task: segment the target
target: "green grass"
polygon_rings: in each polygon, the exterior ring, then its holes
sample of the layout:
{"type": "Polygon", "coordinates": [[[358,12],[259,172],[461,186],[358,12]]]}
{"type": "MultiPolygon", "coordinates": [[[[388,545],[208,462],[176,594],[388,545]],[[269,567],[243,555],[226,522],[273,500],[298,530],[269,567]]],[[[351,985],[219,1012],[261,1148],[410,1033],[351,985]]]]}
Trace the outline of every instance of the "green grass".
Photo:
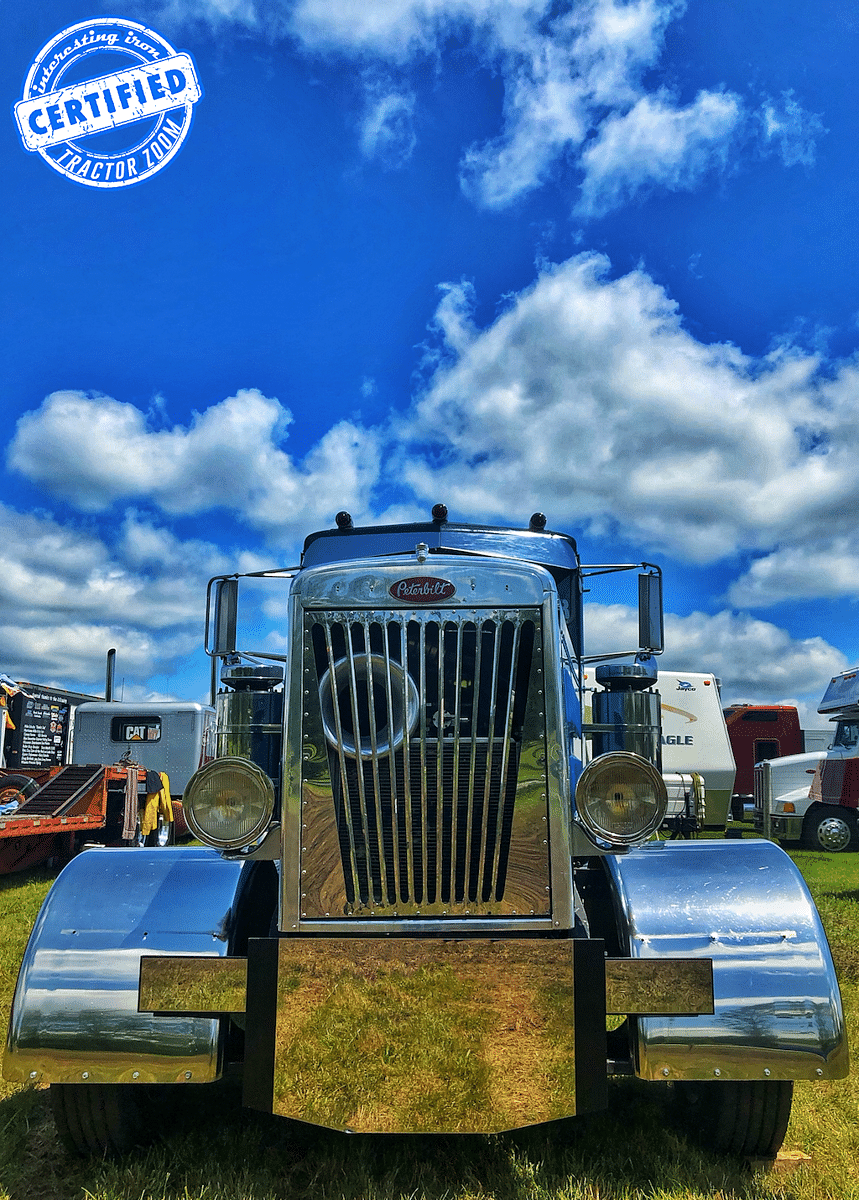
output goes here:
{"type": "MultiPolygon", "coordinates": [[[[594,1117],[554,1123],[502,1136],[342,1136],[239,1110],[233,1091],[218,1085],[193,1092],[195,1104],[172,1114],[170,1134],[151,1148],[111,1162],[68,1159],[57,1142],[44,1089],[33,1091],[0,1084],[0,1200],[337,1200],[682,1200],[859,1200],[859,1074],[843,1081],[798,1084],[785,1149],[804,1151],[812,1160],[788,1172],[753,1170],[744,1163],[707,1154],[686,1141],[671,1123],[668,1096],[657,1087],[629,1081],[612,1085],[610,1110],[594,1117]]],[[[835,856],[798,851],[795,856],[819,905],[840,975],[854,1061],[859,1063],[859,855],[835,856]]],[[[31,925],[53,876],[48,871],[0,879],[0,1008],[5,1025],[19,961],[31,925]]]]}

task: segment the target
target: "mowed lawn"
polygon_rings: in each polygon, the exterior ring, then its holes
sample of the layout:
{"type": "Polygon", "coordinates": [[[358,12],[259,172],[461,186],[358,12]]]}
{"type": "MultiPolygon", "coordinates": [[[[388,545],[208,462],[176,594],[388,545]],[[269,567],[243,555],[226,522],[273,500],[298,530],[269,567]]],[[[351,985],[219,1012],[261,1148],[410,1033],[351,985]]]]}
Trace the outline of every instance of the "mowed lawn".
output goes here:
{"type": "MultiPolygon", "coordinates": [[[[611,1085],[609,1112],[585,1119],[557,1122],[504,1136],[408,1137],[334,1134],[239,1110],[234,1091],[217,1086],[187,1090],[187,1104],[170,1116],[170,1132],[149,1149],[112,1161],[82,1161],[68,1157],[56,1139],[46,1093],[0,1084],[0,1200],[37,1200],[74,1197],[80,1200],[262,1200],[268,1196],[292,1200],[626,1200],[637,1198],[782,1198],[789,1200],[859,1197],[859,1073],[841,1082],[797,1083],[784,1163],[770,1169],[716,1156],[688,1142],[676,1124],[670,1095],[657,1086],[622,1080],[611,1085]]],[[[840,978],[854,1061],[859,1065],[859,855],[830,856],[797,851],[793,856],[811,887],[828,933],[840,978]]],[[[0,879],[0,1007],[5,1028],[18,966],[30,929],[54,875],[47,870],[0,879]]]]}

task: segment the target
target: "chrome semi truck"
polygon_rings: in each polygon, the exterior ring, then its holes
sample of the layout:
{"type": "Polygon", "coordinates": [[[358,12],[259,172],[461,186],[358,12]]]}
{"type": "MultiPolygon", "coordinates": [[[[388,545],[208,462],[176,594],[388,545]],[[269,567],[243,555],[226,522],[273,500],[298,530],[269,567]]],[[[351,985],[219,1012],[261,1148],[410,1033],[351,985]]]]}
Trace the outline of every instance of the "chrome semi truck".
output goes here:
{"type": "Polygon", "coordinates": [[[772,1156],[785,1136],[794,1079],[833,1080],[849,1069],[841,1002],[827,943],[808,890],[787,855],[767,841],[652,841],[665,813],[655,656],[662,650],[661,574],[652,564],[582,564],[572,537],[548,531],[539,513],[521,530],[454,523],[439,504],[428,522],[360,529],[342,512],[334,528],[310,535],[298,567],[211,582],[205,641],[223,688],[217,696],[219,756],[196,773],[185,790],[186,817],[203,846],[135,852],[88,849],[58,876],[35,926],[18,979],[4,1061],[6,1079],[47,1084],[63,1139],[80,1152],[122,1151],[146,1134],[169,1089],[188,1101],[227,1072],[241,1075],[244,1105],[336,1129],[372,1132],[491,1132],[592,1111],[610,1104],[612,1075],[672,1085],[715,1149],[772,1156]],[[596,667],[601,690],[584,725],[584,595],[602,583],[638,576],[639,646],[617,645],[596,667]]]}

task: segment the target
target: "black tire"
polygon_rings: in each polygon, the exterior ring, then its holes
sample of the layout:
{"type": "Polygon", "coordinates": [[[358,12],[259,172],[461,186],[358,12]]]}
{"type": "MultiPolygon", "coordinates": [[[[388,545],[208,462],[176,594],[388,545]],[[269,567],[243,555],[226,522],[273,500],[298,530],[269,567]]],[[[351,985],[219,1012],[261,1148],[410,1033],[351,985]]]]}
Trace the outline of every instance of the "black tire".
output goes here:
{"type": "Polygon", "coordinates": [[[3,804],[19,797],[23,800],[27,799],[39,789],[39,784],[30,776],[19,774],[0,775],[0,795],[4,796],[3,804]]]}
{"type": "Polygon", "coordinates": [[[803,823],[802,842],[805,847],[814,850],[838,853],[848,850],[855,850],[859,841],[855,816],[851,810],[837,806],[814,805],[808,813],[803,823]]]}
{"type": "Polygon", "coordinates": [[[147,847],[165,847],[175,845],[175,826],[173,822],[165,822],[159,813],[156,829],[151,831],[143,840],[143,845],[147,847]]]}
{"type": "Polygon", "coordinates": [[[152,1140],[154,1135],[150,1089],[145,1086],[110,1084],[52,1084],[49,1090],[54,1119],[60,1139],[69,1151],[78,1156],[111,1156],[125,1153],[152,1140]]]}
{"type": "Polygon", "coordinates": [[[783,1143],[791,1111],[793,1085],[792,1081],[718,1081],[686,1082],[675,1085],[675,1091],[682,1108],[683,1118],[698,1141],[708,1149],[753,1158],[774,1158],[783,1143]]]}

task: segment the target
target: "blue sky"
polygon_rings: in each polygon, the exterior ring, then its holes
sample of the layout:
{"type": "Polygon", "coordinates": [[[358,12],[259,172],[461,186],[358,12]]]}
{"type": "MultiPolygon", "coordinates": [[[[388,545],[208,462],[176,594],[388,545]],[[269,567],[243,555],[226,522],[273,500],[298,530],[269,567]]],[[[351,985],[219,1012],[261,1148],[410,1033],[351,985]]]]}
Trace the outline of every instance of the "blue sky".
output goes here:
{"type": "MultiPolygon", "coordinates": [[[[454,519],[524,524],[536,508],[577,538],[586,561],[655,559],[666,571],[667,666],[719,674],[726,701],[798,701],[808,713],[833,673],[859,660],[857,220],[857,14],[844,3],[782,0],[593,0],[571,4],[500,0],[174,0],[90,6],[47,0],[32,11],[8,4],[0,16],[0,68],[10,113],[3,136],[3,365],[0,521],[0,670],[38,682],[101,691],[106,648],[115,645],[126,698],[203,696],[209,672],[200,650],[205,580],[214,573],[296,562],[302,538],[347,507],[357,522],[422,517],[443,500],[454,519]],[[181,151],[160,171],[133,187],[102,189],[73,183],[22,147],[11,112],[35,55],[60,30],[107,14],[141,22],[193,57],[204,93],[181,151]]],[[[627,608],[603,603],[590,613],[594,651],[626,644],[627,608]]]]}

